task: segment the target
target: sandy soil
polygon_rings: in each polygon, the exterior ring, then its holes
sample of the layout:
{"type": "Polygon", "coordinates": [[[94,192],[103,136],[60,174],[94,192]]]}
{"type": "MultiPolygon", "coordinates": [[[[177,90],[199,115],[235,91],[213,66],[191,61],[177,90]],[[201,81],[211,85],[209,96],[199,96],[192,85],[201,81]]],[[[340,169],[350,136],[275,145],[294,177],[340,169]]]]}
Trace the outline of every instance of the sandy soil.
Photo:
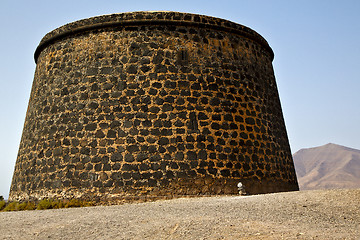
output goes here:
{"type": "Polygon", "coordinates": [[[86,208],[15,212],[0,212],[0,239],[7,239],[360,239],[360,189],[349,190],[306,191],[249,196],[225,196],[219,197],[185,198],[144,203],[128,204],[117,206],[103,206],[86,208]]]}

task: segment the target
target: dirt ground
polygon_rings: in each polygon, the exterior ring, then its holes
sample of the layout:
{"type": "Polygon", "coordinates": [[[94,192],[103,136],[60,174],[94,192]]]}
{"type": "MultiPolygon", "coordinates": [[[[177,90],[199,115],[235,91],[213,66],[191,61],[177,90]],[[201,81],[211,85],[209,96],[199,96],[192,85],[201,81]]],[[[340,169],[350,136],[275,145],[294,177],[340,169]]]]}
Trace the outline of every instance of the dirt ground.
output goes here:
{"type": "Polygon", "coordinates": [[[332,190],[306,191],[247,196],[224,196],[218,197],[184,198],[144,203],[125,204],[117,206],[100,206],[96,207],[15,212],[0,212],[0,239],[7,239],[360,239],[360,189],[354,190],[332,190]]]}

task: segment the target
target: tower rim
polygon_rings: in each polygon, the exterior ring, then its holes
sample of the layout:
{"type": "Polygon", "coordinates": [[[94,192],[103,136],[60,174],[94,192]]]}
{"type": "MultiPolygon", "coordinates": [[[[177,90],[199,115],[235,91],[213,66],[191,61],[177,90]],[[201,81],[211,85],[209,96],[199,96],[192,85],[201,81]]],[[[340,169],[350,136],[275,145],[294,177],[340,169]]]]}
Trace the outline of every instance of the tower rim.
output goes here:
{"type": "Polygon", "coordinates": [[[252,29],[243,25],[227,20],[221,18],[198,14],[170,11],[138,11],[132,12],[117,13],[97,16],[74,21],[59,27],[51,31],[44,36],[37,47],[34,54],[35,64],[41,52],[48,46],[57,41],[72,35],[87,32],[87,31],[103,29],[114,27],[149,26],[147,25],[162,26],[178,26],[195,27],[207,29],[211,29],[219,31],[223,31],[242,36],[251,40],[259,44],[267,50],[272,61],[274,57],[273,51],[266,40],[258,33],[252,29]]]}

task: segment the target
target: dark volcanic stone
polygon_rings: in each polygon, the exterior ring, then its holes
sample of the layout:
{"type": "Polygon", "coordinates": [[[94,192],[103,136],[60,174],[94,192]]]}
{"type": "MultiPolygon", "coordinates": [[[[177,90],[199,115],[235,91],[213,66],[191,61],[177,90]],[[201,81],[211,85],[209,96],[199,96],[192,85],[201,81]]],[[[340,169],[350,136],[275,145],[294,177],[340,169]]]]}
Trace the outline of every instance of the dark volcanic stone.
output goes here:
{"type": "Polygon", "coordinates": [[[140,199],[146,200],[174,196],[237,193],[237,182],[242,181],[249,194],[294,190],[298,188],[272,67],[273,52],[264,39],[254,31],[244,26],[221,19],[200,15],[170,12],[138,12],[99,16],[67,24],[47,34],[41,41],[35,53],[36,71],[10,193],[10,199],[21,201],[51,196],[68,199],[77,196],[102,202],[110,201],[119,202],[140,199]]]}

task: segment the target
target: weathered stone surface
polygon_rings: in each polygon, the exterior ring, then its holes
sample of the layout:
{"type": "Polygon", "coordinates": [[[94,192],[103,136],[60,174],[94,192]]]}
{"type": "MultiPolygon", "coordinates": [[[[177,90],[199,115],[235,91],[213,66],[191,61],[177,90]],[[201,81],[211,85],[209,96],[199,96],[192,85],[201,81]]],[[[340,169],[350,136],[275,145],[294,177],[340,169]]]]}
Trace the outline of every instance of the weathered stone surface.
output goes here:
{"type": "Polygon", "coordinates": [[[298,187],[279,100],[272,65],[273,53],[265,40],[250,28],[221,19],[199,15],[171,12],[137,12],[101,16],[70,23],[45,35],[35,53],[37,67],[9,198],[15,200],[50,197],[64,198],[79,197],[98,199],[135,198],[142,195],[149,197],[205,194],[237,194],[237,182],[242,182],[248,193],[261,193],[294,190],[298,187]]]}

